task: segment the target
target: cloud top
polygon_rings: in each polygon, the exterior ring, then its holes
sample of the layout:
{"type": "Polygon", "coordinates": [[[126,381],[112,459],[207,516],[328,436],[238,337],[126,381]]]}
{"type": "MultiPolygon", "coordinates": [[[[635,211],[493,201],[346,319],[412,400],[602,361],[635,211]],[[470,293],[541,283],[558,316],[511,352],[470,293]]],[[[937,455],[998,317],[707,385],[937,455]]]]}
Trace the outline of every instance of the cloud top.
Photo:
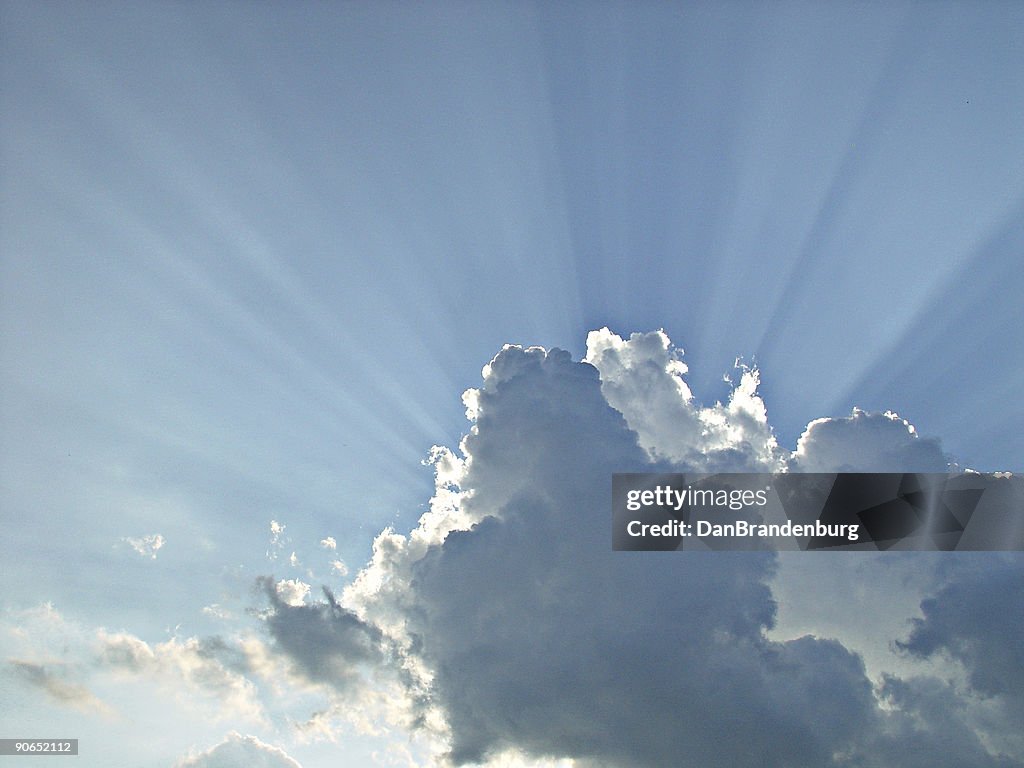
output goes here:
{"type": "Polygon", "coordinates": [[[279,748],[263,742],[255,736],[230,732],[224,741],[206,751],[186,757],[176,763],[176,768],[302,768],[300,764],[279,748]]]}

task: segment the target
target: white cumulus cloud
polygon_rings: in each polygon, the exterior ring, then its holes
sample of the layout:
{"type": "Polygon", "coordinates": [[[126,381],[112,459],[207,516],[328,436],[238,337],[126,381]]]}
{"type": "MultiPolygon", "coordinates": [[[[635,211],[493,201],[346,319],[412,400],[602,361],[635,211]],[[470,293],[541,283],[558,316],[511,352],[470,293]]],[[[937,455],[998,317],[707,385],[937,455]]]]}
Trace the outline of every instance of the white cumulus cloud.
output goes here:
{"type": "Polygon", "coordinates": [[[311,588],[309,584],[303,582],[295,579],[285,579],[277,582],[275,586],[276,592],[281,601],[286,604],[292,606],[302,606],[309,593],[311,588]]]}
{"type": "Polygon", "coordinates": [[[913,425],[893,412],[870,413],[855,408],[850,416],[845,418],[823,418],[812,421],[800,437],[796,449],[789,460],[789,469],[799,472],[884,472],[897,470],[908,472],[945,472],[949,467],[949,458],[944,455],[937,439],[920,437],[913,425]]]}
{"type": "Polygon", "coordinates": [[[717,403],[706,407],[695,401],[684,379],[688,369],[664,332],[633,333],[627,341],[605,328],[588,334],[586,360],[600,371],[601,390],[609,404],[623,414],[630,428],[636,431],[641,444],[653,458],[666,458],[697,470],[774,471],[782,467],[783,455],[769,426],[765,405],[757,392],[760,373],[755,369],[746,369],[726,404],[717,403]]]}

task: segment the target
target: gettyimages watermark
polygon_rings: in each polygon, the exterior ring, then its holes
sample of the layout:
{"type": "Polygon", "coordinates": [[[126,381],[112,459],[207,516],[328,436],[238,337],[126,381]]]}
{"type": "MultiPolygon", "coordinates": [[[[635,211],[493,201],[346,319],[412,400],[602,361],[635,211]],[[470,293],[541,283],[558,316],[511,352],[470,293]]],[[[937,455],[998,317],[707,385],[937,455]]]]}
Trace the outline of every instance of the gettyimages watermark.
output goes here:
{"type": "Polygon", "coordinates": [[[621,551],[709,550],[730,551],[768,550],[777,551],[825,550],[1024,551],[1024,477],[1005,473],[951,473],[805,473],[693,474],[624,473],[612,475],[612,548],[621,551]]]}

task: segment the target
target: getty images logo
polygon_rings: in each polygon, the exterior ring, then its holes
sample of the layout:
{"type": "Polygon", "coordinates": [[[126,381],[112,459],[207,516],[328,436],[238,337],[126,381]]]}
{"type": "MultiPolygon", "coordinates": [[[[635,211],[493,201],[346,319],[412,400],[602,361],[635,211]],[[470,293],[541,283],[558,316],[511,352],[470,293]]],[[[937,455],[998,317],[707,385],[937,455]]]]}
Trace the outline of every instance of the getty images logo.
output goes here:
{"type": "Polygon", "coordinates": [[[763,507],[767,504],[771,486],[755,490],[696,488],[689,485],[679,491],[670,485],[660,485],[652,489],[632,489],[627,492],[626,507],[629,511],[638,511],[645,507],[653,506],[672,509],[677,512],[686,507],[721,507],[736,511],[751,506],[763,507]]]}

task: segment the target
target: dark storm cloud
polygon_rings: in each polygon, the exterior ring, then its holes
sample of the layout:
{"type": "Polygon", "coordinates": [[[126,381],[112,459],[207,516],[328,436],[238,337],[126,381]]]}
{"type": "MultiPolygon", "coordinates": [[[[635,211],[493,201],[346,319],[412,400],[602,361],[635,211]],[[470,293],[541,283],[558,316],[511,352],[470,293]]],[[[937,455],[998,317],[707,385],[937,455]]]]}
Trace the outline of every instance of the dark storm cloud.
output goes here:
{"type": "MultiPolygon", "coordinates": [[[[991,717],[1002,717],[1009,723],[1024,723],[1024,598],[1024,557],[1018,553],[999,556],[976,556],[957,562],[949,570],[946,582],[921,604],[922,617],[914,619],[909,636],[897,646],[916,657],[932,659],[951,659],[963,665],[972,692],[995,705],[991,717]]],[[[1017,745],[1024,748],[1024,738],[1018,735],[1017,745]]]]}
{"type": "Polygon", "coordinates": [[[1006,720],[998,725],[1002,733],[983,739],[971,699],[954,685],[932,676],[922,676],[905,679],[887,676],[877,692],[887,707],[877,729],[866,732],[857,748],[841,764],[859,768],[937,768],[1018,768],[1024,764],[1020,759],[1019,747],[1009,746],[1016,751],[1016,758],[998,749],[999,736],[1011,733],[1015,726],[1006,720]]]}

